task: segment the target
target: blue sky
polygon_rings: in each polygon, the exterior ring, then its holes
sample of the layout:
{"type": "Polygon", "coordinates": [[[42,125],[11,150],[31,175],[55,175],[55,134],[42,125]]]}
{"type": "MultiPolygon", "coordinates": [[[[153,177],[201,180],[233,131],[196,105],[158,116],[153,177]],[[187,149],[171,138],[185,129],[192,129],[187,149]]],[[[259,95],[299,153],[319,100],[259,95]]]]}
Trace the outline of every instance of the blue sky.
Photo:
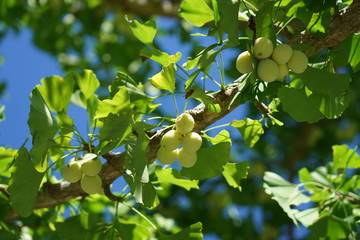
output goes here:
{"type": "Polygon", "coordinates": [[[31,91],[36,85],[40,83],[40,79],[47,76],[56,75],[63,75],[60,67],[55,58],[40,50],[34,47],[32,43],[32,32],[28,29],[24,29],[17,34],[12,32],[6,36],[0,44],[0,55],[4,56],[4,61],[0,67],[0,81],[6,81],[7,86],[5,95],[0,100],[0,105],[6,105],[5,114],[6,120],[0,123],[0,146],[10,147],[17,149],[22,145],[24,141],[30,134],[28,129],[27,122],[30,105],[29,95],[31,91]]]}

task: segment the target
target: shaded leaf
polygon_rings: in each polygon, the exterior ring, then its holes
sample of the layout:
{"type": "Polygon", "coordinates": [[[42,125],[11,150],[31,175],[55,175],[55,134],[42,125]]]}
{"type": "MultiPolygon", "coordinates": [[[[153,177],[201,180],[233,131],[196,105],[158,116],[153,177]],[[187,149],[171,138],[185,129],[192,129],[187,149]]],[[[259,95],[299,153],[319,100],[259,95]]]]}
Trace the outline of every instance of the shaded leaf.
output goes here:
{"type": "Polygon", "coordinates": [[[32,212],[35,205],[39,187],[44,174],[37,171],[34,167],[30,159],[30,156],[26,148],[23,145],[19,150],[15,159],[13,168],[14,168],[12,176],[10,179],[9,187],[8,190],[10,194],[10,203],[12,207],[20,216],[25,217],[29,216],[32,212]]]}
{"type": "Polygon", "coordinates": [[[324,116],[329,119],[334,119],[340,117],[345,110],[348,106],[350,99],[349,95],[341,95],[336,97],[320,95],[321,94],[312,94],[308,97],[313,104],[313,105],[317,107],[324,116]]]}
{"type": "Polygon", "coordinates": [[[349,88],[349,84],[351,79],[348,74],[337,74],[331,73],[323,69],[318,69],[308,66],[305,72],[299,75],[301,79],[311,92],[315,94],[319,94],[335,98],[340,95],[343,95],[345,91],[349,88]]]}
{"type": "Polygon", "coordinates": [[[203,239],[202,228],[202,223],[200,222],[196,222],[198,223],[193,224],[186,228],[185,228],[173,235],[169,235],[161,234],[160,233],[159,240],[201,240],[203,239]]]}
{"type": "Polygon", "coordinates": [[[312,103],[309,99],[304,90],[305,89],[297,89],[286,87],[285,86],[278,89],[278,96],[281,101],[284,111],[290,114],[296,121],[301,122],[305,121],[311,123],[316,122],[323,118],[321,113],[312,103]]]}
{"type": "Polygon", "coordinates": [[[89,237],[88,232],[82,225],[80,220],[80,216],[78,215],[79,216],[75,216],[67,218],[64,222],[59,222],[55,223],[55,227],[57,232],[61,238],[62,239],[67,240],[71,240],[86,239],[86,235],[87,236],[89,237]]]}
{"type": "Polygon", "coordinates": [[[230,151],[231,141],[229,133],[223,129],[218,135],[213,138],[209,139],[213,146],[205,148],[201,148],[197,152],[197,161],[193,167],[189,168],[183,168],[180,173],[184,176],[191,178],[189,179],[201,180],[207,178],[211,178],[216,176],[223,171],[223,167],[230,159],[230,151]]]}
{"type": "Polygon", "coordinates": [[[32,135],[32,143],[33,145],[30,151],[30,155],[34,164],[34,167],[39,171],[45,171],[47,166],[47,162],[45,159],[50,144],[58,129],[58,126],[55,120],[47,106],[45,102],[37,88],[34,88],[30,96],[31,103],[30,108],[28,123],[31,135],[32,135]]]}
{"type": "Polygon", "coordinates": [[[245,142],[248,146],[253,147],[260,138],[261,135],[264,134],[264,130],[260,121],[258,120],[253,120],[249,118],[247,118],[244,120],[237,121],[237,120],[232,121],[230,125],[236,128],[241,134],[245,142]]]}
{"type": "Polygon", "coordinates": [[[229,185],[234,188],[238,188],[241,192],[242,189],[240,185],[241,180],[246,178],[248,173],[249,166],[247,161],[243,161],[245,162],[233,163],[227,163],[223,166],[223,170],[224,169],[222,173],[226,180],[229,185]]]}
{"type": "Polygon", "coordinates": [[[167,168],[169,169],[163,169],[159,166],[158,166],[155,171],[159,183],[168,183],[176,185],[185,189],[189,191],[191,189],[199,189],[198,182],[197,180],[191,180],[187,179],[180,175],[179,171],[175,169],[167,168]]]}
{"type": "Polygon", "coordinates": [[[257,38],[262,37],[266,37],[270,39],[274,44],[275,38],[275,31],[273,25],[274,24],[272,20],[273,19],[272,12],[273,14],[273,9],[275,2],[273,1],[264,1],[264,5],[262,6],[261,10],[257,12],[255,20],[256,24],[256,36],[257,38]]]}
{"type": "Polygon", "coordinates": [[[132,129],[132,117],[130,113],[120,114],[122,115],[117,115],[110,113],[106,118],[102,127],[100,130],[100,140],[119,139],[122,141],[124,140],[126,136],[130,134],[132,129]]]}
{"type": "Polygon", "coordinates": [[[228,37],[229,41],[236,45],[239,43],[238,36],[239,30],[238,17],[239,11],[240,1],[235,0],[217,0],[218,5],[218,9],[220,17],[219,25],[224,32],[228,34],[228,37]]]}
{"type": "Polygon", "coordinates": [[[183,18],[192,24],[196,26],[200,27],[209,22],[214,20],[214,13],[213,11],[207,4],[204,0],[183,0],[181,4],[180,9],[179,16],[183,18]]]}

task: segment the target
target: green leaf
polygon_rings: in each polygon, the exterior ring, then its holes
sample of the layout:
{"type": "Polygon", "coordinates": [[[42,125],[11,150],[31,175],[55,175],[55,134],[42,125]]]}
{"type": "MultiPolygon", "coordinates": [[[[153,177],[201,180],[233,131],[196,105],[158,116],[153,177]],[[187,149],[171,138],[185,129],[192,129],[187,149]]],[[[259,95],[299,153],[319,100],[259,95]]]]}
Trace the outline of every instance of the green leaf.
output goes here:
{"type": "Polygon", "coordinates": [[[223,167],[223,171],[222,173],[226,180],[229,185],[234,188],[238,188],[241,192],[242,189],[240,185],[241,180],[246,178],[248,173],[249,166],[247,161],[243,161],[245,162],[233,163],[226,163],[223,167]]]}
{"type": "Polygon", "coordinates": [[[180,9],[179,16],[183,18],[192,24],[192,25],[200,27],[209,22],[214,20],[214,13],[213,11],[207,4],[204,0],[183,0],[181,4],[180,9]]]}
{"type": "Polygon", "coordinates": [[[176,185],[185,189],[188,191],[192,189],[199,189],[198,182],[197,180],[190,180],[185,178],[181,176],[178,170],[169,168],[165,169],[163,169],[159,166],[158,166],[155,171],[159,183],[164,184],[162,183],[168,184],[168,183],[176,185]]]}
{"type": "Polygon", "coordinates": [[[1,147],[0,148],[0,177],[4,177],[8,178],[11,176],[11,172],[9,170],[10,165],[14,159],[15,155],[16,157],[17,150],[9,148],[1,147]]]}
{"type": "Polygon", "coordinates": [[[224,32],[228,34],[228,38],[230,42],[231,42],[235,45],[239,44],[238,36],[239,30],[238,16],[239,12],[240,1],[236,0],[217,0],[219,13],[220,17],[219,25],[224,32]]]}
{"type": "Polygon", "coordinates": [[[245,142],[248,146],[253,147],[260,138],[263,133],[264,135],[264,130],[260,121],[258,120],[253,120],[249,118],[244,119],[246,120],[241,120],[239,121],[235,120],[230,123],[230,125],[236,128],[241,134],[245,142]]]}
{"type": "Polygon", "coordinates": [[[42,86],[41,84],[36,87],[42,96],[48,107],[53,111],[59,112],[63,110],[66,110],[70,102],[70,100],[73,90],[74,86],[74,82],[72,78],[55,76],[50,76],[52,77],[48,77],[41,79],[42,86]]]}
{"type": "Polygon", "coordinates": [[[307,0],[302,1],[304,2],[306,7],[313,12],[320,12],[325,10],[329,8],[335,7],[337,2],[337,0],[333,0],[319,1],[307,0]]]}
{"type": "Polygon", "coordinates": [[[337,48],[330,52],[333,60],[334,65],[341,67],[341,66],[345,66],[349,63],[353,70],[353,72],[356,72],[360,70],[360,57],[356,57],[360,55],[360,34],[354,34],[350,36],[346,39],[347,40],[342,41],[337,48]]]}
{"type": "Polygon", "coordinates": [[[174,93],[175,88],[176,76],[176,71],[175,64],[170,64],[170,65],[163,67],[162,71],[160,72],[148,79],[151,84],[156,87],[156,88],[171,91],[169,92],[174,93]]]}
{"type": "Polygon", "coordinates": [[[294,215],[297,220],[306,227],[308,228],[310,226],[319,218],[319,209],[317,208],[310,208],[298,212],[294,215]]]}
{"type": "Polygon", "coordinates": [[[175,63],[179,61],[182,55],[180,52],[175,53],[177,54],[171,55],[170,55],[155,48],[143,48],[140,53],[140,56],[151,59],[152,60],[157,62],[163,66],[167,66],[173,63],[175,63]]]}
{"type": "Polygon", "coordinates": [[[130,113],[123,114],[119,115],[117,115],[110,113],[105,119],[102,127],[100,130],[100,140],[119,139],[124,140],[126,136],[130,134],[132,130],[132,117],[130,113]]]}
{"type": "Polygon", "coordinates": [[[126,240],[126,239],[137,240],[141,240],[148,239],[152,235],[148,228],[140,224],[136,223],[132,223],[126,220],[122,219],[117,219],[114,223],[114,227],[118,232],[120,238],[126,240]]]}
{"type": "Polygon", "coordinates": [[[107,117],[110,113],[117,115],[118,114],[126,113],[130,111],[130,98],[128,93],[126,89],[126,87],[120,87],[118,91],[114,96],[112,99],[106,99],[98,102],[98,107],[95,114],[95,119],[99,119],[107,117]]]}
{"type": "Polygon", "coordinates": [[[292,219],[295,224],[298,225],[298,219],[296,218],[296,214],[299,214],[299,210],[291,207],[295,206],[299,206],[300,204],[309,202],[310,198],[308,197],[299,190],[298,186],[287,181],[283,178],[275,173],[271,172],[265,172],[264,179],[264,187],[267,194],[271,195],[273,199],[277,201],[281,208],[287,213],[288,217],[292,219]]]}
{"type": "Polygon", "coordinates": [[[301,122],[305,121],[311,123],[316,122],[323,118],[321,113],[312,103],[306,94],[304,89],[298,89],[290,88],[285,86],[278,89],[278,96],[281,101],[284,111],[290,114],[296,121],[301,122]]]}
{"type": "Polygon", "coordinates": [[[313,104],[313,105],[317,107],[324,116],[329,119],[334,119],[340,117],[345,110],[348,106],[350,99],[349,95],[341,95],[336,97],[326,96],[318,94],[312,94],[308,97],[313,104]]]}
{"type": "Polygon", "coordinates": [[[313,13],[311,17],[310,21],[307,26],[307,30],[317,37],[321,37],[325,36],[325,32],[326,33],[329,26],[330,22],[332,16],[330,10],[326,11],[325,11],[318,13],[313,13]]]}
{"type": "Polygon", "coordinates": [[[273,1],[264,1],[264,4],[261,9],[257,12],[255,20],[256,26],[256,36],[259,37],[266,37],[270,39],[274,44],[275,40],[275,31],[273,25],[274,24],[272,20],[273,18],[273,10],[275,2],[273,1]]]}
{"type": "Polygon", "coordinates": [[[30,156],[26,148],[23,145],[19,150],[15,159],[13,168],[14,168],[13,174],[10,180],[9,186],[8,190],[10,194],[10,203],[13,208],[20,216],[25,217],[29,216],[32,212],[35,205],[39,187],[44,174],[37,171],[34,167],[30,159],[30,156]]]}
{"type": "Polygon", "coordinates": [[[299,76],[309,90],[314,94],[319,94],[330,97],[334,98],[345,93],[348,89],[351,78],[348,74],[337,74],[331,73],[323,69],[318,69],[308,66],[305,72],[299,75],[299,76]]]}
{"type": "Polygon", "coordinates": [[[189,90],[193,92],[192,93],[189,98],[193,98],[203,103],[209,110],[213,112],[218,113],[221,111],[220,105],[216,103],[214,103],[214,99],[211,94],[206,93],[205,90],[197,86],[196,86],[189,90]]]}
{"type": "Polygon", "coordinates": [[[87,239],[89,233],[82,225],[80,220],[80,216],[79,215],[67,218],[64,222],[56,222],[55,225],[56,231],[62,239],[67,240],[87,239]]]}
{"type": "Polygon", "coordinates": [[[201,148],[197,152],[197,161],[193,167],[189,168],[183,168],[180,173],[184,176],[191,178],[189,179],[201,180],[207,178],[211,178],[216,176],[223,171],[223,167],[230,159],[230,155],[231,141],[229,133],[225,129],[218,134],[218,135],[213,138],[209,139],[213,146],[205,148],[201,148]]]}
{"type": "Polygon", "coordinates": [[[146,45],[152,45],[154,39],[157,31],[156,26],[156,22],[152,20],[150,20],[143,24],[140,23],[136,20],[128,20],[127,18],[127,22],[128,22],[131,29],[136,38],[146,45]]]}
{"type": "Polygon", "coordinates": [[[73,73],[73,77],[75,81],[79,87],[81,92],[84,96],[86,101],[92,97],[95,93],[95,92],[100,85],[100,83],[93,71],[89,69],[86,69],[81,72],[73,73]]]}
{"type": "Polygon", "coordinates": [[[32,159],[35,168],[39,171],[45,171],[47,166],[47,162],[45,159],[48,149],[53,138],[58,130],[58,126],[55,120],[47,106],[45,102],[37,88],[34,88],[30,96],[31,103],[29,116],[28,123],[31,135],[32,135],[32,143],[33,145],[30,151],[30,155],[32,159]]]}
{"type": "Polygon", "coordinates": [[[334,168],[360,168],[360,156],[357,154],[356,149],[352,150],[346,145],[335,145],[332,147],[333,151],[333,156],[334,168]]]}
{"type": "Polygon", "coordinates": [[[183,229],[177,233],[173,235],[167,235],[160,233],[159,238],[159,240],[201,240],[203,239],[202,228],[202,223],[200,222],[196,222],[198,223],[193,224],[188,227],[183,229]]]}
{"type": "Polygon", "coordinates": [[[0,122],[1,122],[5,120],[5,116],[4,111],[5,111],[5,107],[6,106],[2,105],[0,107],[0,122]]]}
{"type": "Polygon", "coordinates": [[[191,74],[188,80],[186,81],[185,85],[185,89],[188,90],[192,85],[201,71],[202,70],[198,69],[192,73],[191,74]]]}

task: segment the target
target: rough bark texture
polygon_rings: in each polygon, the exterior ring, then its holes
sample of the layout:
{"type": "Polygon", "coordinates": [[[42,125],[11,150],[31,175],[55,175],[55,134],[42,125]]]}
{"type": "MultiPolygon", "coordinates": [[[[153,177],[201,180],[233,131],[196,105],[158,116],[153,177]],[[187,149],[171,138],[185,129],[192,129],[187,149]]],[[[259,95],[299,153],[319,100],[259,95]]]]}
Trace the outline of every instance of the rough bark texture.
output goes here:
{"type": "MultiPolygon", "coordinates": [[[[304,32],[290,41],[293,43],[304,43],[315,48],[306,54],[311,55],[324,48],[331,48],[335,47],[346,38],[360,30],[360,0],[355,0],[352,4],[334,17],[330,25],[327,36],[322,39],[315,38],[310,33],[304,32]]],[[[239,106],[239,103],[235,103],[229,108],[229,104],[237,92],[237,80],[224,90],[214,95],[214,99],[215,103],[219,103],[221,107],[221,112],[215,113],[206,108],[202,103],[193,109],[188,111],[194,118],[196,122],[194,131],[199,132],[223,117],[239,106]]],[[[79,183],[71,183],[63,182],[57,184],[45,183],[40,191],[35,205],[35,209],[44,208],[50,208],[74,198],[87,196],[80,187],[79,183]]],[[[150,10],[154,14],[177,17],[178,6],[179,2],[175,1],[169,3],[172,7],[167,8],[163,6],[157,6],[165,3],[153,3],[150,1],[132,0],[124,1],[124,0],[116,3],[124,5],[126,10],[133,11],[141,15],[141,11],[145,11],[143,8],[147,8],[144,14],[149,15],[150,10]]],[[[121,176],[124,172],[125,153],[110,153],[103,156],[107,161],[103,166],[100,175],[103,181],[104,186],[108,187],[114,180],[121,176]]],[[[147,150],[147,158],[149,162],[153,162],[156,158],[156,152],[161,138],[165,131],[161,130],[154,134],[147,150]]],[[[7,214],[7,221],[11,221],[17,218],[18,214],[11,210],[7,214]]],[[[107,193],[110,199],[117,199],[108,190],[107,193]]],[[[108,0],[108,4],[116,4],[115,1],[108,0]]],[[[6,191],[2,187],[1,191],[6,191]]]]}

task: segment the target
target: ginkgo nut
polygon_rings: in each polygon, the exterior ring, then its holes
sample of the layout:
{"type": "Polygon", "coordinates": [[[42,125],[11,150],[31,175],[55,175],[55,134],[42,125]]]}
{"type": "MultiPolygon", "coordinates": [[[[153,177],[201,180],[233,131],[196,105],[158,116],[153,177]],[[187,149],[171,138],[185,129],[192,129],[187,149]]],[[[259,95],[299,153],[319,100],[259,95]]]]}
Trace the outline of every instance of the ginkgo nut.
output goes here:
{"type": "Polygon", "coordinates": [[[181,165],[186,168],[189,168],[194,166],[197,160],[197,153],[195,152],[187,152],[184,148],[180,148],[178,152],[178,159],[181,165]]]}
{"type": "Polygon", "coordinates": [[[194,132],[190,132],[183,137],[182,142],[182,147],[188,152],[195,152],[199,150],[202,144],[202,139],[200,135],[198,133],[194,132]]]}

